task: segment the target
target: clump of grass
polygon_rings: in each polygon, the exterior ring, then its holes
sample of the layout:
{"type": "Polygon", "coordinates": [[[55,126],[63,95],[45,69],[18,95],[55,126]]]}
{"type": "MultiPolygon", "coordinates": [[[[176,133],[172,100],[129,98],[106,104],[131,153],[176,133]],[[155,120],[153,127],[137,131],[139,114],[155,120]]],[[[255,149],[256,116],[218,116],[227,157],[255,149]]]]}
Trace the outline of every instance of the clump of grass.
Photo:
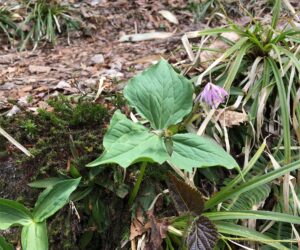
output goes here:
{"type": "Polygon", "coordinates": [[[29,42],[33,42],[34,48],[43,40],[52,43],[54,46],[56,43],[57,35],[65,31],[68,33],[71,29],[80,29],[80,21],[73,16],[74,11],[71,7],[64,5],[59,4],[57,1],[38,0],[34,1],[30,0],[26,5],[27,15],[25,19],[21,25],[21,30],[19,30],[22,36],[22,40],[20,46],[20,50],[22,50],[26,47],[29,42]]]}
{"type": "Polygon", "coordinates": [[[10,42],[12,42],[12,38],[14,35],[17,28],[17,26],[14,22],[18,15],[13,13],[13,7],[9,7],[4,5],[2,6],[0,6],[0,29],[6,36],[10,42]]]}

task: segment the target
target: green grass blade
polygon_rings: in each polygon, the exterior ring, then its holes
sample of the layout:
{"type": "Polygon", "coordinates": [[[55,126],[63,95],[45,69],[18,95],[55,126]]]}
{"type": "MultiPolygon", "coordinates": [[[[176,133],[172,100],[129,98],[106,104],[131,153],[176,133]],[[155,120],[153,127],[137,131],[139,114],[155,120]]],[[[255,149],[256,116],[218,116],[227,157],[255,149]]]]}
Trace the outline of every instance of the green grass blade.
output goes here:
{"type": "Polygon", "coordinates": [[[246,227],[238,225],[231,223],[220,221],[215,221],[214,224],[216,225],[218,232],[222,233],[223,234],[239,236],[247,239],[250,241],[262,242],[263,243],[271,246],[277,248],[275,249],[284,250],[289,250],[285,246],[277,242],[271,238],[261,233],[254,230],[249,229],[246,227]]]}
{"type": "Polygon", "coordinates": [[[224,89],[229,90],[232,84],[232,83],[236,76],[241,64],[244,57],[247,52],[253,45],[250,43],[246,43],[241,46],[241,47],[237,52],[235,60],[231,66],[229,70],[228,75],[224,84],[224,89]]]}
{"type": "Polygon", "coordinates": [[[228,199],[231,196],[233,188],[243,180],[243,176],[245,176],[252,168],[259,158],[263,152],[265,148],[266,144],[266,142],[264,142],[257,151],[245,168],[243,169],[241,174],[239,175],[229,183],[222,189],[206,202],[205,207],[207,209],[211,208],[215,206],[219,203],[223,201],[228,199]]]}
{"type": "Polygon", "coordinates": [[[282,176],[290,172],[300,169],[300,160],[298,160],[279,169],[277,169],[264,175],[256,177],[241,185],[233,189],[226,190],[226,192],[222,192],[222,191],[218,192],[217,194],[207,201],[205,205],[205,209],[208,209],[230,198],[235,197],[243,193],[251,190],[257,188],[262,185],[271,182],[277,178],[282,176]]]}
{"type": "Polygon", "coordinates": [[[211,220],[213,221],[220,220],[228,220],[247,219],[268,220],[280,222],[283,222],[296,224],[300,224],[300,217],[288,214],[276,212],[264,211],[222,211],[220,212],[213,212],[203,213],[203,215],[207,217],[211,220]]]}
{"type": "Polygon", "coordinates": [[[289,110],[287,100],[286,92],[283,81],[280,75],[279,70],[274,60],[270,58],[267,59],[272,69],[277,87],[280,103],[281,115],[281,119],[284,135],[284,145],[285,159],[285,163],[289,163],[291,159],[291,136],[290,131],[289,114],[289,110]]]}
{"type": "Polygon", "coordinates": [[[273,17],[272,18],[272,25],[271,25],[274,30],[277,26],[277,25],[279,18],[281,6],[281,0],[275,0],[274,7],[272,13],[273,17]]]}
{"type": "Polygon", "coordinates": [[[243,37],[234,45],[230,48],[220,57],[213,62],[205,71],[201,73],[195,85],[197,86],[201,84],[203,77],[215,67],[221,62],[227,58],[238,50],[245,44],[248,39],[247,37],[243,37]]]}
{"type": "Polygon", "coordinates": [[[300,74],[300,63],[298,58],[292,53],[288,50],[280,46],[274,46],[272,47],[277,47],[278,51],[282,52],[284,55],[288,56],[288,57],[291,61],[293,65],[297,68],[297,69],[300,74]]]}
{"type": "Polygon", "coordinates": [[[210,36],[214,35],[218,35],[222,33],[230,32],[234,32],[234,30],[229,28],[211,28],[209,29],[205,29],[198,32],[198,35],[201,36],[205,36],[210,35],[210,36]]]}

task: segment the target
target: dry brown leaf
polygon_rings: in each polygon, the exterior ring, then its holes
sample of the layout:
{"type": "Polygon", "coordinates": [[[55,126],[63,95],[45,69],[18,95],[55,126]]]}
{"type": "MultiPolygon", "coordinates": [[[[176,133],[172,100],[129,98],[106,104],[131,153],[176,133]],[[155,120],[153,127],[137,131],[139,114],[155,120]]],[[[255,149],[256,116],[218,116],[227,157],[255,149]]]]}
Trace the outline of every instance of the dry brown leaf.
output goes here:
{"type": "Polygon", "coordinates": [[[49,89],[49,87],[45,85],[39,87],[35,89],[33,90],[38,93],[48,91],[49,89]]]}
{"type": "Polygon", "coordinates": [[[31,85],[27,85],[29,86],[25,86],[19,89],[19,92],[30,92],[33,88],[33,86],[31,85]]]}
{"type": "Polygon", "coordinates": [[[161,250],[162,248],[163,239],[166,238],[167,234],[168,223],[166,219],[159,220],[155,218],[155,217],[152,212],[148,213],[148,218],[149,216],[150,220],[145,226],[146,229],[149,225],[151,228],[150,235],[150,239],[147,243],[145,247],[146,250],[161,250]]]}
{"type": "Polygon", "coordinates": [[[29,65],[29,68],[28,68],[31,73],[48,73],[52,70],[50,69],[52,68],[45,66],[29,65]]]}
{"type": "Polygon", "coordinates": [[[137,59],[130,62],[128,63],[133,64],[137,64],[141,63],[139,64],[149,63],[153,63],[160,60],[162,57],[162,55],[148,55],[137,59]]]}
{"type": "Polygon", "coordinates": [[[132,240],[138,236],[142,235],[145,231],[146,230],[144,226],[144,218],[143,213],[141,208],[138,208],[136,212],[136,217],[132,220],[130,228],[130,240],[132,240]]]}
{"type": "Polygon", "coordinates": [[[170,22],[174,24],[179,24],[179,22],[176,16],[171,12],[167,10],[162,10],[158,12],[166,19],[170,22]]]}
{"type": "Polygon", "coordinates": [[[246,113],[228,110],[221,109],[217,109],[219,110],[216,110],[214,115],[213,118],[215,121],[219,121],[223,127],[227,127],[231,128],[233,126],[237,126],[247,121],[248,119],[248,117],[246,113]]]}

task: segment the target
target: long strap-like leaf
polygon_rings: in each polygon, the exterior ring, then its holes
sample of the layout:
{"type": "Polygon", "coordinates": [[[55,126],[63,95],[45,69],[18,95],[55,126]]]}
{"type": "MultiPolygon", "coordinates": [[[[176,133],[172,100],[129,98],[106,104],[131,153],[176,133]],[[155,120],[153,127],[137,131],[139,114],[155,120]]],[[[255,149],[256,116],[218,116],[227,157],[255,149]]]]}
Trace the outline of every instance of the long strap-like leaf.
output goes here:
{"type": "Polygon", "coordinates": [[[267,220],[297,224],[300,224],[300,219],[298,216],[294,216],[289,214],[276,212],[264,211],[223,211],[219,212],[211,212],[203,213],[202,215],[207,217],[211,220],[213,221],[222,220],[228,220],[247,219],[252,219],[267,220]]]}
{"type": "Polygon", "coordinates": [[[279,169],[273,171],[261,176],[256,177],[245,183],[244,183],[237,187],[233,189],[229,190],[221,196],[217,194],[207,201],[205,205],[205,209],[207,209],[211,208],[217,204],[243,193],[249,191],[262,185],[270,182],[281,176],[285,175],[287,173],[300,169],[300,160],[298,160],[279,169]]]}

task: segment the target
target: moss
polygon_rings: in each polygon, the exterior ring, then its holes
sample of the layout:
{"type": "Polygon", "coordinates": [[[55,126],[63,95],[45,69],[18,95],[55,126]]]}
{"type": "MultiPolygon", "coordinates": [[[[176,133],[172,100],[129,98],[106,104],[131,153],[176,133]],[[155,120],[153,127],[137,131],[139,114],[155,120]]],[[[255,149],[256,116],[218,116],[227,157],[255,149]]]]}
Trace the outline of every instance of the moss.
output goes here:
{"type": "MultiPolygon", "coordinates": [[[[17,149],[12,148],[9,157],[10,161],[6,163],[7,167],[4,166],[0,175],[0,193],[2,197],[20,201],[28,207],[33,207],[40,190],[31,189],[26,185],[30,182],[36,180],[68,173],[67,165],[69,160],[83,175],[88,171],[85,167],[86,164],[98,157],[102,150],[102,137],[106,130],[110,115],[106,107],[102,104],[93,103],[82,101],[76,103],[61,97],[49,101],[49,105],[53,107],[53,112],[49,112],[45,110],[39,110],[38,116],[28,112],[19,114],[11,118],[5,117],[0,117],[0,125],[19,142],[29,149],[35,158],[29,158],[20,153],[17,149]]],[[[53,218],[53,224],[49,219],[50,225],[50,232],[49,237],[51,241],[55,241],[55,249],[74,249],[74,237],[83,233],[75,225],[78,221],[73,225],[74,218],[69,216],[68,207],[53,218]]],[[[0,137],[0,152],[5,152],[10,144],[2,137],[0,137]]],[[[15,237],[8,237],[16,240],[19,234],[15,234],[15,237]]]]}

